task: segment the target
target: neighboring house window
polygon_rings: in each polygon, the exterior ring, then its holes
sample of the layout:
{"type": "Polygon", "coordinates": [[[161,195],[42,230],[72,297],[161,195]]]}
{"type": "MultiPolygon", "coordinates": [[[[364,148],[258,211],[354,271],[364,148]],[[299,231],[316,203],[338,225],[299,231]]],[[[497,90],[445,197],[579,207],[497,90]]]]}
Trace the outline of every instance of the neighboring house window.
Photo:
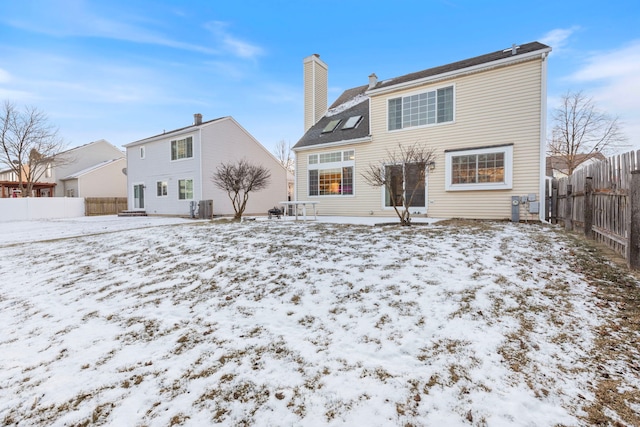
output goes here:
{"type": "Polygon", "coordinates": [[[454,93],[453,86],[449,86],[444,88],[412,95],[390,99],[388,101],[388,130],[394,130],[418,126],[428,125],[453,121],[454,113],[454,93]]]}
{"type": "Polygon", "coordinates": [[[145,157],[145,147],[143,146],[141,146],[139,150],[140,155],[140,159],[144,159],[145,157]]]}
{"type": "Polygon", "coordinates": [[[45,174],[45,178],[51,178],[52,176],[52,167],[51,163],[49,163],[46,165],[45,174]]]}
{"type": "Polygon", "coordinates": [[[309,183],[308,192],[309,196],[350,195],[354,194],[354,173],[355,153],[353,149],[346,151],[341,151],[310,155],[308,159],[308,169],[309,183]]]}
{"type": "Polygon", "coordinates": [[[167,196],[168,192],[168,183],[165,181],[157,181],[157,195],[158,197],[162,197],[167,196]]]}
{"type": "Polygon", "coordinates": [[[67,197],[75,197],[75,194],[74,189],[68,189],[67,192],[67,197]]]}
{"type": "Polygon", "coordinates": [[[171,141],[171,160],[176,160],[193,157],[193,146],[192,137],[188,137],[180,140],[175,140],[171,141]]]}
{"type": "Polygon", "coordinates": [[[512,188],[513,150],[513,145],[498,146],[465,150],[446,151],[445,167],[446,177],[445,189],[450,191],[461,190],[499,190],[512,188]]]}
{"type": "Polygon", "coordinates": [[[193,179],[183,179],[178,181],[178,195],[179,200],[188,200],[193,199],[193,179]]]}
{"type": "Polygon", "coordinates": [[[403,197],[408,202],[410,207],[425,207],[426,194],[425,190],[426,166],[424,163],[415,163],[411,164],[407,164],[404,171],[402,165],[385,165],[385,179],[390,180],[390,186],[385,186],[385,207],[403,206],[403,197]]]}

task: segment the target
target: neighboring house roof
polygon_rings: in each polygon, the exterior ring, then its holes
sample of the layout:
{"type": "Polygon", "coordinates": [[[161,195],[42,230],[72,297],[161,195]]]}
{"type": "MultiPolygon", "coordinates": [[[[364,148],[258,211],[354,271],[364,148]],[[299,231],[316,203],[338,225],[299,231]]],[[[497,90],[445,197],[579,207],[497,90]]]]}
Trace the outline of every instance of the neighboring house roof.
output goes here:
{"type": "Polygon", "coordinates": [[[122,161],[125,159],[123,158],[119,158],[117,159],[107,160],[82,170],[74,173],[65,177],[61,178],[62,181],[79,178],[84,175],[88,174],[96,170],[106,166],[115,162],[122,161]]]}
{"type": "MultiPolygon", "coordinates": [[[[568,161],[567,156],[561,155],[546,156],[546,176],[554,176],[554,170],[566,175],[568,174],[568,161]]],[[[599,161],[607,159],[601,152],[593,152],[595,153],[583,154],[577,154],[574,156],[576,165],[582,165],[590,160],[599,161]]]]}
{"type": "Polygon", "coordinates": [[[197,129],[225,119],[232,119],[231,115],[222,117],[210,120],[197,124],[195,124],[180,128],[169,131],[164,131],[163,133],[132,142],[128,144],[122,146],[126,148],[141,144],[156,139],[160,137],[166,137],[172,134],[176,134],[181,133],[187,130],[193,129],[197,129]]]}
{"type": "Polygon", "coordinates": [[[479,56],[382,81],[376,82],[372,85],[365,85],[346,90],[340,96],[330,107],[325,115],[303,135],[293,148],[295,151],[320,145],[337,145],[343,143],[363,142],[370,139],[369,112],[369,94],[379,91],[393,90],[395,86],[403,87],[414,83],[419,84],[426,79],[435,78],[439,76],[444,77],[450,73],[459,72],[476,67],[497,66],[503,62],[521,58],[533,52],[541,51],[551,51],[550,47],[538,42],[533,42],[479,56]],[[355,129],[345,130],[341,128],[349,118],[358,115],[362,115],[363,119],[355,129]],[[322,132],[331,121],[336,119],[341,120],[333,132],[322,132]]]}
{"type": "Polygon", "coordinates": [[[57,154],[59,155],[69,153],[89,146],[92,145],[101,143],[105,143],[113,147],[114,150],[120,153],[121,153],[122,157],[126,156],[123,152],[104,139],[100,139],[100,140],[93,141],[82,145],[77,146],[61,152],[57,154]]]}

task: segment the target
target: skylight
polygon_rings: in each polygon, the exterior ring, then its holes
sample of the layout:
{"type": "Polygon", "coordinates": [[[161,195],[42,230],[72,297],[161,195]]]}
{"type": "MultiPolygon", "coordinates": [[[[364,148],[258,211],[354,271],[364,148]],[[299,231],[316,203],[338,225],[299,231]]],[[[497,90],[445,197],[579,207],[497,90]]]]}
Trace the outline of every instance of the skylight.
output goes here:
{"type": "Polygon", "coordinates": [[[348,119],[342,128],[342,130],[350,129],[355,128],[362,118],[361,114],[356,116],[353,116],[348,119]]]}
{"type": "Polygon", "coordinates": [[[341,121],[340,119],[335,119],[337,120],[331,120],[325,127],[322,132],[323,133],[330,133],[334,131],[341,121]]]}

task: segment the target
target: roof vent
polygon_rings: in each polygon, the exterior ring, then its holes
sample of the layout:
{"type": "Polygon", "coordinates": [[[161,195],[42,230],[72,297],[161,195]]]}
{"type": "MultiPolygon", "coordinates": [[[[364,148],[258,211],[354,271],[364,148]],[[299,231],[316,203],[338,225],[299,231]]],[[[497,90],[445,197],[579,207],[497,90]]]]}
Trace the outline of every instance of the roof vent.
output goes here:
{"type": "Polygon", "coordinates": [[[377,76],[375,73],[371,73],[373,74],[369,75],[369,83],[368,87],[369,89],[374,88],[378,81],[377,76]]]}
{"type": "Polygon", "coordinates": [[[505,53],[511,51],[511,54],[512,56],[517,54],[517,50],[521,47],[515,44],[512,44],[511,48],[508,48],[502,51],[505,53]]]}

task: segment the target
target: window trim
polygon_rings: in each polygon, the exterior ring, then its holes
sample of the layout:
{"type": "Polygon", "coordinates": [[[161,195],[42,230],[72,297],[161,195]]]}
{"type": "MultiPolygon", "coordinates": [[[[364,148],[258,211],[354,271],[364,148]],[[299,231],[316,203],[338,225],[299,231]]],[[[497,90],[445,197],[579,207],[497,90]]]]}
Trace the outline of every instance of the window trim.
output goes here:
{"type": "MultiPolygon", "coordinates": [[[[457,88],[455,83],[449,83],[449,84],[434,86],[427,89],[423,88],[399,95],[395,94],[386,98],[386,126],[387,132],[396,132],[413,129],[418,129],[428,127],[432,127],[456,123],[456,98],[457,88]],[[452,121],[438,122],[427,124],[413,126],[403,127],[395,129],[390,129],[389,122],[389,102],[394,99],[400,99],[402,104],[404,98],[430,92],[436,92],[440,89],[451,87],[453,91],[452,108],[452,121]]],[[[437,96],[436,98],[436,121],[437,119],[437,96]]],[[[402,124],[404,117],[401,117],[401,124],[402,124]]]]}
{"type": "Polygon", "coordinates": [[[170,154],[170,161],[173,162],[191,159],[194,158],[194,139],[193,135],[188,135],[186,136],[170,140],[170,154]],[[173,158],[173,144],[183,140],[188,142],[189,138],[191,141],[191,156],[188,156],[189,151],[186,147],[186,157],[177,157],[177,146],[176,149],[176,159],[173,158]]]}
{"type": "Polygon", "coordinates": [[[156,197],[159,198],[163,198],[168,197],[168,181],[164,180],[158,180],[160,181],[156,181],[156,197]],[[158,194],[158,190],[159,190],[158,184],[162,184],[162,187],[164,194],[158,194]]]}
{"type": "Polygon", "coordinates": [[[355,184],[356,173],[355,166],[355,149],[347,149],[345,150],[338,150],[309,154],[307,157],[307,197],[314,198],[341,197],[354,197],[356,193],[355,184]],[[318,182],[319,180],[320,170],[340,169],[342,179],[344,179],[344,168],[351,168],[351,192],[348,194],[320,194],[312,195],[310,189],[311,180],[310,179],[310,171],[318,171],[318,182]],[[334,154],[336,153],[340,153],[341,159],[340,161],[328,162],[321,162],[320,159],[322,155],[334,154]],[[311,158],[315,159],[315,163],[311,163],[311,158]],[[347,159],[348,154],[351,158],[347,159]]]}
{"type": "Polygon", "coordinates": [[[493,190],[509,190],[513,188],[513,144],[455,150],[445,150],[445,191],[470,191],[493,190]],[[500,152],[504,153],[504,182],[500,183],[476,183],[452,184],[452,161],[453,157],[471,155],[476,155],[494,153],[500,152]]]}
{"type": "Polygon", "coordinates": [[[179,178],[181,179],[177,179],[177,200],[180,201],[189,201],[194,200],[195,194],[195,187],[194,182],[196,181],[192,178],[179,178]],[[180,198],[181,193],[180,190],[180,185],[181,181],[191,181],[191,198],[180,198]]]}

